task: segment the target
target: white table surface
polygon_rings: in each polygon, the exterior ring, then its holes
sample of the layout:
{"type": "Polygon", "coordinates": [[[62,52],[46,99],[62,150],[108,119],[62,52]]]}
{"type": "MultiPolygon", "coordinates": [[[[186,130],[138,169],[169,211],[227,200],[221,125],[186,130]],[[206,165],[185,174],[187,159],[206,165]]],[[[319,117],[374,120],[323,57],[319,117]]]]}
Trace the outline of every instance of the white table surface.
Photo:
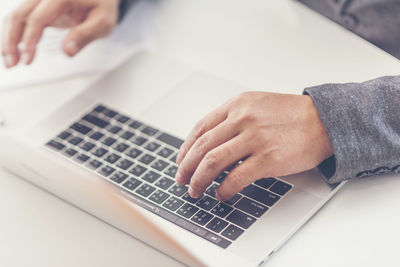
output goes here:
{"type": "MultiPolygon", "coordinates": [[[[299,92],[306,86],[326,82],[359,81],[387,74],[396,74],[400,68],[400,64],[391,57],[347,33],[335,25],[291,1],[253,1],[244,5],[240,0],[218,1],[165,1],[156,3],[160,26],[158,53],[251,89],[260,90],[299,92]],[[277,57],[271,56],[270,47],[276,47],[276,42],[282,42],[281,47],[286,53],[277,50],[277,57]],[[306,36],[309,41],[308,45],[292,43],[286,41],[306,36]],[[330,49],[331,54],[327,55],[325,50],[318,46],[332,43],[336,49],[330,49]],[[297,76],[295,69],[307,66],[309,71],[297,76]],[[291,61],[299,53],[304,56],[304,61],[291,61]],[[313,58],[314,65],[308,64],[307,58],[313,58]],[[279,41],[279,34],[291,34],[283,38],[279,41]],[[353,62],[345,62],[349,56],[353,62]]],[[[149,247],[48,193],[0,169],[0,266],[180,266],[175,260],[149,247]]],[[[266,265],[273,266],[399,266],[396,237],[400,236],[400,215],[398,209],[400,205],[400,176],[389,175],[350,182],[287,243],[266,265]]],[[[29,118],[30,113],[39,113],[52,107],[81,91],[99,77],[85,76],[61,82],[32,87],[0,94],[0,112],[4,112],[9,124],[29,118]]]]}

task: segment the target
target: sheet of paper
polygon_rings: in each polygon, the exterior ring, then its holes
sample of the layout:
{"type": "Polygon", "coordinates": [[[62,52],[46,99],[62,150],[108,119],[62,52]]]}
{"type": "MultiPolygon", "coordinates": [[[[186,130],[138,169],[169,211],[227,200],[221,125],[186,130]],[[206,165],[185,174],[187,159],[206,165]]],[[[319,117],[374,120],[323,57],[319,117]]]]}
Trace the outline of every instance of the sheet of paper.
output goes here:
{"type": "MultiPolygon", "coordinates": [[[[43,38],[38,47],[38,52],[34,63],[30,66],[25,66],[21,64],[15,68],[9,70],[5,68],[1,61],[0,72],[0,91],[8,90],[45,82],[65,79],[77,75],[106,72],[111,70],[121,64],[128,58],[134,54],[146,50],[150,50],[155,47],[153,39],[156,29],[156,25],[154,17],[154,1],[137,1],[129,9],[122,20],[114,31],[109,37],[92,43],[79,53],[76,57],[72,58],[68,57],[61,51],[62,41],[68,31],[66,30],[51,28],[46,29],[43,38]]],[[[2,0],[0,4],[0,21],[3,21],[4,16],[21,3],[21,0],[2,0]]]]}

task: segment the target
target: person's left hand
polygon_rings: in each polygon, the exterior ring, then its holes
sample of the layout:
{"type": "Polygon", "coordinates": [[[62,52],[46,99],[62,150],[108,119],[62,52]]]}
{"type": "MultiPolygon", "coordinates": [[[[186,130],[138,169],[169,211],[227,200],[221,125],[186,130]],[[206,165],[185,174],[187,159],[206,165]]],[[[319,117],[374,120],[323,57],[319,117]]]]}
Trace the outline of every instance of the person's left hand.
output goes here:
{"type": "Polygon", "coordinates": [[[242,164],[233,169],[224,180],[217,190],[217,199],[221,201],[228,200],[235,194],[254,181],[264,177],[283,176],[292,174],[311,169],[333,154],[332,148],[326,131],[310,96],[277,94],[262,92],[247,92],[236,97],[209,114],[196,125],[180,149],[177,161],[179,166],[175,180],[180,184],[190,183],[189,192],[191,197],[198,198],[219,174],[240,160],[245,158],[242,164]]]}

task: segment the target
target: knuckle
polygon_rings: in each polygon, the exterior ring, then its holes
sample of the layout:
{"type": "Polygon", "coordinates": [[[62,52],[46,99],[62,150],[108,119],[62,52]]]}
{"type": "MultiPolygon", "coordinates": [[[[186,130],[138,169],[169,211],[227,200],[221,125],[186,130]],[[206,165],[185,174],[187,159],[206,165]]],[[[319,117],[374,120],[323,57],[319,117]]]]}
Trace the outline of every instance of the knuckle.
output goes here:
{"type": "Polygon", "coordinates": [[[207,137],[204,136],[200,138],[196,141],[195,148],[196,152],[202,155],[206,153],[207,151],[207,147],[209,143],[209,141],[207,137]]]}
{"type": "Polygon", "coordinates": [[[197,136],[201,135],[203,132],[205,128],[205,124],[204,120],[201,120],[197,122],[194,127],[194,135],[197,136]]]}
{"type": "Polygon", "coordinates": [[[280,164],[278,163],[282,162],[282,158],[283,158],[281,154],[282,153],[280,153],[276,151],[275,151],[271,153],[270,152],[269,158],[269,162],[272,162],[274,164],[280,164]]]}
{"type": "Polygon", "coordinates": [[[205,163],[205,167],[208,169],[218,169],[220,165],[220,162],[215,152],[209,152],[204,158],[205,163]]]}

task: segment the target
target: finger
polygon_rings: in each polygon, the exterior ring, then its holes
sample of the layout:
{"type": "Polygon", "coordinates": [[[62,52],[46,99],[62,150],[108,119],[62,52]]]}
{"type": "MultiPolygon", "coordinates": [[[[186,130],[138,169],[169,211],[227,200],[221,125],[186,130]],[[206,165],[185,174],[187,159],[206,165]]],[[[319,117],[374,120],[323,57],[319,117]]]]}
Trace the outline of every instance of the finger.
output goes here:
{"type": "Polygon", "coordinates": [[[27,19],[22,41],[24,46],[24,51],[21,58],[22,62],[28,65],[32,62],[35,55],[37,45],[41,38],[45,28],[53,23],[62,12],[65,7],[64,1],[44,0],[40,2],[27,19]]]}
{"type": "Polygon", "coordinates": [[[217,176],[229,167],[250,154],[251,148],[246,145],[245,138],[242,136],[238,136],[225,143],[211,151],[204,157],[193,175],[190,182],[189,193],[191,197],[196,198],[200,197],[206,189],[212,182],[217,176]]]}
{"type": "Polygon", "coordinates": [[[25,25],[25,18],[29,15],[40,0],[31,0],[24,3],[19,7],[9,16],[5,20],[3,25],[2,34],[2,55],[3,55],[6,67],[10,68],[14,66],[18,63],[20,56],[18,45],[20,43],[25,25]]]}
{"type": "Polygon", "coordinates": [[[177,164],[180,165],[187,153],[191,148],[198,138],[208,131],[212,129],[219,124],[224,121],[227,117],[228,113],[225,107],[221,106],[207,115],[203,119],[199,121],[191,131],[185,141],[182,145],[179,151],[177,159],[177,164]]]}
{"type": "Polygon", "coordinates": [[[180,184],[186,184],[190,179],[192,175],[203,158],[207,153],[222,144],[233,138],[238,133],[233,125],[227,121],[225,121],[210,130],[197,139],[191,147],[184,158],[180,165],[179,165],[176,177],[176,181],[180,184]]]}
{"type": "Polygon", "coordinates": [[[254,181],[263,177],[265,177],[265,167],[263,162],[258,157],[250,156],[248,159],[244,160],[242,164],[239,165],[230,172],[218,188],[216,196],[219,201],[224,201],[228,200],[234,196],[235,194],[239,192],[245,187],[254,181]]]}
{"type": "Polygon", "coordinates": [[[65,39],[63,45],[63,49],[67,55],[71,56],[75,55],[87,45],[95,40],[106,36],[111,33],[116,24],[117,20],[116,14],[100,8],[97,8],[90,11],[86,19],[80,24],[71,29],[71,30],[65,39]]]}

